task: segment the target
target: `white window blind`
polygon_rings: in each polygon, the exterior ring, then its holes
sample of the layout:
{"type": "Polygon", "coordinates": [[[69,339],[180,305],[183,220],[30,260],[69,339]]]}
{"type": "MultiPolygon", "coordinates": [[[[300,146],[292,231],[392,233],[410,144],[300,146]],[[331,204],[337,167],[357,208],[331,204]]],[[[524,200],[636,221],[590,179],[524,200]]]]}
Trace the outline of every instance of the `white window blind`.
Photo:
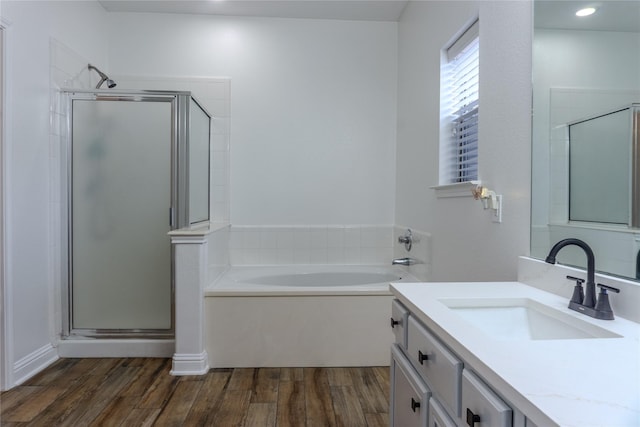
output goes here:
{"type": "Polygon", "coordinates": [[[443,114],[445,118],[443,131],[447,137],[443,139],[441,158],[441,167],[445,170],[443,184],[448,184],[478,180],[478,142],[479,86],[479,25],[477,20],[453,45],[446,50],[446,64],[443,64],[442,101],[443,114]]]}

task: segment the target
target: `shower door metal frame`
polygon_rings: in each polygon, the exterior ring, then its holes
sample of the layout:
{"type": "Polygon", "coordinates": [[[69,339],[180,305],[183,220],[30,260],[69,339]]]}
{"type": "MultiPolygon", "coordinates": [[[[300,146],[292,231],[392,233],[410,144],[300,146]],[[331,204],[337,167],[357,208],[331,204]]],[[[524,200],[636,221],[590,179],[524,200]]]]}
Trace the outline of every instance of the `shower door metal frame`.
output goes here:
{"type": "Polygon", "coordinates": [[[173,338],[175,331],[175,272],[173,247],[170,248],[171,294],[171,327],[167,329],[95,329],[73,328],[73,291],[72,274],[73,268],[72,249],[72,192],[73,102],[77,100],[86,101],[139,102],[171,102],[171,205],[168,213],[169,223],[169,230],[174,230],[188,225],[188,210],[189,206],[188,189],[188,149],[187,145],[189,118],[189,100],[195,101],[210,118],[212,116],[192,97],[190,92],[168,91],[129,91],[107,90],[85,90],[63,89],[61,93],[66,113],[62,127],[63,131],[63,143],[61,161],[61,200],[62,246],[61,250],[62,316],[62,338],[80,337],[101,338],[173,338]]]}

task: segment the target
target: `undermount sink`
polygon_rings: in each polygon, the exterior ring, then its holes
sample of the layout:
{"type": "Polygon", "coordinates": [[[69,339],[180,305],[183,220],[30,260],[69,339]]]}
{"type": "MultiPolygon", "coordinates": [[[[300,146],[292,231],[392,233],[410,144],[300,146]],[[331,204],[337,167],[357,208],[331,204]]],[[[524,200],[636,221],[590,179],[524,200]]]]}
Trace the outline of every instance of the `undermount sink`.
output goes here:
{"type": "Polygon", "coordinates": [[[622,337],[610,331],[538,302],[527,298],[444,298],[438,300],[464,319],[491,336],[501,339],[526,340],[554,340],[608,338],[617,338],[622,337]]]}

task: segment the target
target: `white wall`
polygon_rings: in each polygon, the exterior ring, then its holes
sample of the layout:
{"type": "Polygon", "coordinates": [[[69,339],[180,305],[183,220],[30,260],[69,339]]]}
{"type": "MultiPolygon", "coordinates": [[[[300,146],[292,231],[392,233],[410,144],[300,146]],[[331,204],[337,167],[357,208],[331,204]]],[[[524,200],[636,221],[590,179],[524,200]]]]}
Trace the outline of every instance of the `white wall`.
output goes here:
{"type": "Polygon", "coordinates": [[[2,1],[2,20],[8,24],[7,31],[7,107],[11,120],[7,125],[6,156],[3,164],[7,197],[5,217],[7,254],[5,307],[7,311],[7,357],[4,361],[8,371],[4,386],[20,381],[56,356],[52,345],[55,320],[54,287],[59,271],[53,256],[53,248],[59,244],[55,239],[59,218],[53,211],[52,204],[60,196],[52,193],[50,157],[59,155],[57,141],[50,136],[50,64],[55,62],[50,46],[57,42],[68,46],[101,66],[107,64],[106,14],[98,2],[24,2],[2,1]]]}
{"type": "Polygon", "coordinates": [[[396,95],[397,23],[258,18],[213,17],[209,16],[111,13],[110,64],[112,73],[172,76],[229,76],[231,81],[231,222],[236,225],[393,224],[396,95]]]}
{"type": "Polygon", "coordinates": [[[399,22],[399,65],[396,204],[396,224],[418,229],[431,234],[431,280],[515,280],[517,273],[517,256],[529,253],[531,57],[532,6],[530,2],[478,1],[435,2],[410,2],[399,22]],[[438,184],[439,99],[440,52],[464,26],[478,15],[480,20],[480,131],[479,173],[482,183],[503,196],[503,223],[492,223],[490,211],[483,210],[481,203],[470,197],[439,199],[430,187],[438,184]]]}

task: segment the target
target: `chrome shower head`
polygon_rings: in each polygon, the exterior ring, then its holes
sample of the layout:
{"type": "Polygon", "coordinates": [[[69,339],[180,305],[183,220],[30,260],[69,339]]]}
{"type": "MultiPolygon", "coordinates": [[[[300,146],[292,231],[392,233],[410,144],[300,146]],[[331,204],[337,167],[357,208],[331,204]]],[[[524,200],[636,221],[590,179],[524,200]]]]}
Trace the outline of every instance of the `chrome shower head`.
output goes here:
{"type": "Polygon", "coordinates": [[[92,69],[98,73],[101,78],[101,79],[96,86],[96,89],[100,89],[101,85],[106,82],[108,88],[112,88],[116,86],[116,83],[105,74],[102,72],[96,67],[91,64],[88,64],[88,69],[92,69]]]}

